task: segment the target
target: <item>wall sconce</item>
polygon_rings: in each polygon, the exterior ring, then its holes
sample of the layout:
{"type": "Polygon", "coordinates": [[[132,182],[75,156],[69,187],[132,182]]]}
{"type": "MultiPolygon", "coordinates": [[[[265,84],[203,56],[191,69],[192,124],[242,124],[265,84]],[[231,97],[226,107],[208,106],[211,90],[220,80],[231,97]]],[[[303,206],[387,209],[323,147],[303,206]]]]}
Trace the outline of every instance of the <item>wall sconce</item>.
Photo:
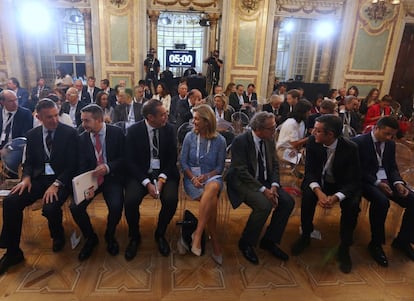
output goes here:
{"type": "Polygon", "coordinates": [[[367,14],[370,20],[374,20],[372,21],[376,22],[379,20],[383,20],[386,16],[392,13],[392,11],[387,5],[389,4],[386,2],[390,2],[391,5],[398,5],[400,4],[400,0],[388,0],[390,1],[382,0],[372,0],[370,5],[365,11],[367,14]]]}
{"type": "Polygon", "coordinates": [[[117,6],[118,8],[122,5],[125,5],[126,4],[126,0],[110,0],[110,3],[117,6]]]}

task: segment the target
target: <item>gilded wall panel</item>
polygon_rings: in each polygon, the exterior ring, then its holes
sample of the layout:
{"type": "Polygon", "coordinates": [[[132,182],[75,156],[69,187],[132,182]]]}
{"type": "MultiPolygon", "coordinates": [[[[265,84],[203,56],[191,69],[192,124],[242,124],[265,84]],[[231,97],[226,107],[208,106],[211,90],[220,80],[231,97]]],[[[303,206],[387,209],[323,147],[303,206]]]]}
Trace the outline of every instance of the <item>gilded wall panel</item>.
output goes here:
{"type": "Polygon", "coordinates": [[[109,24],[110,26],[109,32],[110,54],[110,62],[123,62],[127,63],[131,62],[130,45],[129,46],[130,36],[130,31],[129,16],[121,16],[111,15],[109,24]]]}
{"type": "Polygon", "coordinates": [[[254,66],[255,64],[256,50],[255,45],[256,47],[256,38],[259,34],[257,31],[258,25],[256,20],[250,21],[246,21],[240,20],[239,25],[237,38],[236,59],[235,65],[254,66]]]}
{"type": "Polygon", "coordinates": [[[225,55],[225,73],[224,85],[232,81],[243,84],[254,83],[258,94],[263,94],[262,90],[266,88],[261,86],[266,36],[267,31],[266,26],[267,22],[269,1],[265,0],[258,1],[256,6],[249,7],[249,1],[239,0],[232,0],[231,5],[231,9],[226,20],[228,28],[226,33],[229,39],[225,39],[224,51],[225,55]]]}
{"type": "Polygon", "coordinates": [[[355,47],[352,59],[352,65],[351,70],[356,71],[358,70],[367,72],[374,71],[379,72],[383,72],[384,68],[386,51],[387,51],[389,36],[389,30],[385,30],[381,33],[377,35],[371,35],[362,28],[357,32],[355,47]]]}

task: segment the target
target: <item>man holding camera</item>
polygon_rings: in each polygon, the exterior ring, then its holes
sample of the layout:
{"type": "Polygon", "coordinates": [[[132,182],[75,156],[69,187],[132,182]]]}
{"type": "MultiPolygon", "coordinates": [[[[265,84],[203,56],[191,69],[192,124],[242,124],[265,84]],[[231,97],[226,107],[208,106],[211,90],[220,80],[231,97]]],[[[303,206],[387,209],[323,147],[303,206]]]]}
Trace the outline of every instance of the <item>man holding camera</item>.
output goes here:
{"type": "Polygon", "coordinates": [[[204,62],[208,64],[207,79],[207,92],[210,93],[211,89],[215,87],[219,82],[220,73],[220,69],[223,65],[223,61],[219,58],[219,52],[218,50],[214,50],[209,58],[205,59],[204,62]]]}
{"type": "Polygon", "coordinates": [[[146,74],[146,75],[145,79],[149,87],[152,89],[151,84],[152,82],[153,86],[153,88],[155,91],[157,84],[158,86],[158,76],[160,69],[160,64],[159,60],[155,57],[156,52],[154,48],[151,48],[147,55],[147,57],[144,62],[144,70],[146,74]]]}

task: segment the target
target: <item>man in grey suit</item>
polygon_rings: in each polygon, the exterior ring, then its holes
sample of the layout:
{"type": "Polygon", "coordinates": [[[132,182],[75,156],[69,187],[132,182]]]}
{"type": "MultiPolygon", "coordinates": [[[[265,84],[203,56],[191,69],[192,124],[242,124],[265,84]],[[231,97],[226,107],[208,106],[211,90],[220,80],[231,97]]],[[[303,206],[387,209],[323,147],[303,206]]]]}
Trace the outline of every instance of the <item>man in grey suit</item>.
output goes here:
{"type": "Polygon", "coordinates": [[[243,202],[253,209],[239,241],[239,247],[245,258],[254,264],[258,264],[258,259],[253,248],[256,244],[266,220],[273,209],[271,221],[260,243],[260,247],[269,251],[276,257],[286,261],[290,257],[278,247],[289,217],[294,206],[294,199],[280,187],[279,169],[276,157],[273,137],[276,125],[274,114],[267,112],[261,112],[254,115],[250,124],[252,130],[237,137],[232,144],[232,162],[227,177],[228,194],[233,208],[237,208],[243,202]]]}

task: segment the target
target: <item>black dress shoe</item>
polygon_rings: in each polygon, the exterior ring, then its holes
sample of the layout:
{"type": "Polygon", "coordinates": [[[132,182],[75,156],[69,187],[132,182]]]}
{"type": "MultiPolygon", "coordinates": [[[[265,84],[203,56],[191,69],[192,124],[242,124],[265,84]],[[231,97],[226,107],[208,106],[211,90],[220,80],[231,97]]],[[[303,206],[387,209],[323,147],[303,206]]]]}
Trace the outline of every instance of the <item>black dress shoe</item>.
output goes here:
{"type": "Polygon", "coordinates": [[[352,268],[352,263],[351,258],[349,252],[349,247],[346,247],[340,246],[338,250],[337,257],[337,258],[339,262],[339,267],[342,272],[346,274],[350,273],[352,268]]]}
{"type": "Polygon", "coordinates": [[[290,257],[273,242],[268,240],[262,239],[260,243],[260,248],[267,250],[274,256],[284,261],[287,261],[289,258],[290,257]]]}
{"type": "Polygon", "coordinates": [[[12,255],[7,253],[0,259],[0,275],[3,275],[11,266],[16,265],[24,261],[24,258],[23,253],[20,249],[19,251],[16,255],[12,255]]]}
{"type": "Polygon", "coordinates": [[[257,256],[252,246],[246,243],[242,242],[239,241],[239,248],[245,258],[252,263],[256,265],[259,263],[258,257],[257,256]]]}
{"type": "Polygon", "coordinates": [[[161,255],[166,256],[168,256],[170,253],[170,247],[167,241],[164,236],[158,236],[160,237],[155,237],[156,243],[157,241],[159,251],[161,255]]]}
{"type": "Polygon", "coordinates": [[[53,240],[53,244],[52,248],[53,252],[58,252],[62,250],[64,248],[65,244],[65,239],[63,238],[56,238],[54,239],[53,240]]]}
{"type": "Polygon", "coordinates": [[[310,244],[310,237],[301,236],[296,242],[292,245],[291,250],[292,255],[297,256],[303,252],[305,248],[309,246],[310,244]]]}
{"type": "Polygon", "coordinates": [[[392,247],[401,251],[410,259],[414,261],[414,250],[409,242],[405,243],[400,240],[397,237],[392,243],[392,247]]]}
{"type": "Polygon", "coordinates": [[[377,244],[375,244],[371,242],[368,246],[368,249],[371,256],[380,266],[387,267],[388,265],[388,260],[383,249],[381,245],[377,244]]]}
{"type": "Polygon", "coordinates": [[[136,256],[138,247],[140,243],[140,238],[136,238],[138,239],[131,239],[126,249],[125,254],[125,259],[128,261],[132,260],[135,256],[136,256]]]}
{"type": "Polygon", "coordinates": [[[115,256],[119,254],[119,245],[115,238],[113,236],[112,238],[108,238],[106,239],[107,245],[107,251],[110,255],[115,256]]]}
{"type": "Polygon", "coordinates": [[[83,261],[89,258],[92,254],[93,250],[95,247],[99,242],[98,238],[96,234],[90,236],[86,241],[78,256],[79,261],[83,261]]]}

